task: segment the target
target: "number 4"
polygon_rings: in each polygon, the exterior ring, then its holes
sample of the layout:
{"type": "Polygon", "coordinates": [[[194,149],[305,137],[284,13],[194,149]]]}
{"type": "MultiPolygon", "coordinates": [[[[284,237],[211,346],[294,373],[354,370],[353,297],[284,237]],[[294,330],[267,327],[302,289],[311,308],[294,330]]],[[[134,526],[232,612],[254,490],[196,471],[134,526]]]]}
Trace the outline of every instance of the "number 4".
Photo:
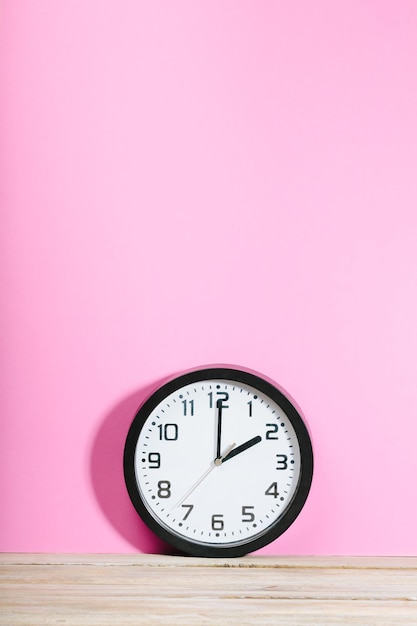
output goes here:
{"type": "Polygon", "coordinates": [[[277,482],[273,482],[268,488],[265,492],[265,495],[270,495],[274,497],[275,498],[277,498],[279,495],[277,484],[277,482]]]}

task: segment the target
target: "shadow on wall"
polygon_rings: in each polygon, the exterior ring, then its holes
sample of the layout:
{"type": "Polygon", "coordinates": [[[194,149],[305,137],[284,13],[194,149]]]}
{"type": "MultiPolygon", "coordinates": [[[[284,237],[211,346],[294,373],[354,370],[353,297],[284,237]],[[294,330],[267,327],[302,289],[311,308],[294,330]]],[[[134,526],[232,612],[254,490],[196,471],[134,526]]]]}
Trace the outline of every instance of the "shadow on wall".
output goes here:
{"type": "Polygon", "coordinates": [[[91,478],[96,497],[102,510],[116,531],[142,553],[173,554],[173,549],[153,534],[139,517],[130,501],[124,481],[123,468],[123,456],[125,440],[131,423],[139,407],[155,388],[155,384],[141,389],[122,400],[106,417],[98,431],[93,444],[91,459],[91,478]]]}

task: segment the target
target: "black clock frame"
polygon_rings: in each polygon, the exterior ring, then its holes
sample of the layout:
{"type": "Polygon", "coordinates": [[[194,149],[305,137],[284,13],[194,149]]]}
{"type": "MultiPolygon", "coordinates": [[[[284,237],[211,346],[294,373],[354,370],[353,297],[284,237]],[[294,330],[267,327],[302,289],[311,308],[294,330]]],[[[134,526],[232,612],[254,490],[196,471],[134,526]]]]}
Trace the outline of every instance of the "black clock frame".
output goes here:
{"type": "Polygon", "coordinates": [[[181,552],[202,557],[238,557],[257,550],[272,542],[285,532],[293,523],[300,513],[307,499],[311,486],[313,474],[313,453],[311,439],[306,425],[299,412],[285,394],[270,381],[250,371],[231,367],[206,367],[193,370],[172,379],[161,386],[140,406],[129,429],[125,445],[123,463],[125,483],[132,503],[140,517],[155,534],[181,552]],[[282,515],[262,532],[246,541],[220,545],[215,545],[191,540],[176,534],[166,527],[152,515],[142,498],[137,484],[134,463],[137,442],[143,425],[156,406],[172,393],[184,386],[211,379],[228,380],[246,384],[265,394],[282,408],[294,428],[300,448],[301,468],[297,488],[292,500],[282,515]]]}

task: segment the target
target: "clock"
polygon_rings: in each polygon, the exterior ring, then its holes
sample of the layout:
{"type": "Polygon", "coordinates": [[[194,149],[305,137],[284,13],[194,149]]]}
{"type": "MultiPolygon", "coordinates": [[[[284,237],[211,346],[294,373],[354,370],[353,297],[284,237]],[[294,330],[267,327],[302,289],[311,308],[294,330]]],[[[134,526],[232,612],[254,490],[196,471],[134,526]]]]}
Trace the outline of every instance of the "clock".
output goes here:
{"type": "Polygon", "coordinates": [[[286,531],[302,510],[311,486],[313,471],[313,454],[310,436],[300,412],[285,392],[260,374],[234,367],[205,367],[183,374],[160,386],[140,407],[129,429],[124,449],[124,475],[129,496],[138,514],[154,533],[183,553],[204,557],[241,556],[265,546],[286,531]]]}

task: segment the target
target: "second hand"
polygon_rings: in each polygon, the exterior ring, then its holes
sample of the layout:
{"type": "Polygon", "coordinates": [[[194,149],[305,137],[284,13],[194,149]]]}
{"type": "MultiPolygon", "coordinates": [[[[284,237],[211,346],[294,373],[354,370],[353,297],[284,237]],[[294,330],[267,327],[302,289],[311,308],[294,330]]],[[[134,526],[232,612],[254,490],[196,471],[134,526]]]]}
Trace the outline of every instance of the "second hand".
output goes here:
{"type": "Polygon", "coordinates": [[[225,458],[231,451],[236,445],[236,442],[228,446],[222,455],[214,460],[206,471],[190,489],[181,499],[175,506],[174,508],[176,508],[182,504],[201,483],[209,474],[214,468],[220,466],[225,458]]]}

